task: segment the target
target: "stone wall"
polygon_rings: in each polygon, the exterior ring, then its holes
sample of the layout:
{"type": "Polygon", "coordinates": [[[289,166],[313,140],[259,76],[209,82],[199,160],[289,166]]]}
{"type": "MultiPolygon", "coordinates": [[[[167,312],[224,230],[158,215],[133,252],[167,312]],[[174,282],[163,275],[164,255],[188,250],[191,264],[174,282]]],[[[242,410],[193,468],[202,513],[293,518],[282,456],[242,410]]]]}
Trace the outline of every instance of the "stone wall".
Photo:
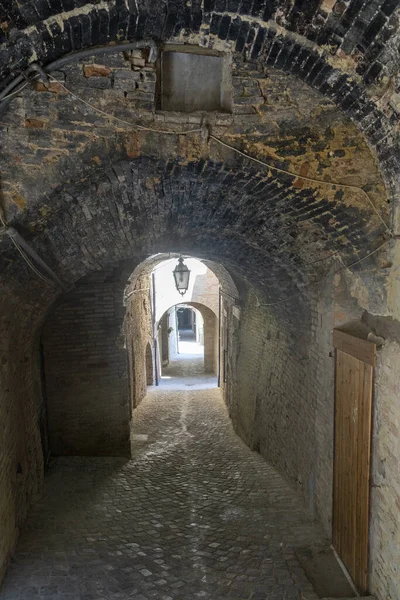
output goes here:
{"type": "Polygon", "coordinates": [[[188,305],[193,307],[200,311],[203,319],[204,333],[204,372],[209,373],[218,374],[218,318],[211,309],[199,302],[189,302],[188,305]]]}
{"type": "MultiPolygon", "coordinates": [[[[352,287],[345,311],[333,309],[329,287],[317,298],[307,285],[321,281],[340,255],[341,268],[375,252],[387,234],[376,212],[389,222],[387,201],[394,200],[399,170],[397,126],[400,103],[396,75],[399,56],[395,1],[243,4],[231,3],[229,10],[210,2],[149,14],[147,3],[116,9],[112,2],[80,7],[74,0],[62,16],[56,16],[58,3],[21,3],[4,12],[0,34],[1,69],[25,68],[33,59],[46,62],[72,50],[114,40],[153,37],[197,45],[232,54],[233,113],[207,115],[207,129],[192,135],[162,135],[145,127],[178,131],[202,127],[203,116],[155,112],[155,67],[147,62],[148,53],[96,56],[60,69],[48,89],[40,83],[14,98],[0,126],[2,138],[2,212],[68,284],[119,261],[164,252],[182,252],[224,264],[238,279],[245,278],[257,291],[245,287],[240,315],[226,297],[223,301],[223,391],[238,433],[285,474],[329,531],[332,451],[332,363],[330,338],[332,327],[368,309],[375,315],[398,318],[398,266],[366,260],[362,264],[369,276],[352,287]],[[209,138],[209,132],[247,154],[285,171],[281,173],[241,156],[209,138]],[[359,190],[303,181],[296,174],[327,181],[339,181],[368,190],[371,205],[359,190]],[[308,291],[284,306],[280,301],[300,288],[308,291]],[[385,292],[392,286],[397,289],[391,305],[386,304],[385,292]],[[385,268],[391,277],[382,283],[376,273],[385,268]],[[372,289],[382,296],[380,305],[370,300],[372,289]],[[90,102],[111,117],[89,108],[90,102]]],[[[0,444],[0,524],[6,535],[0,540],[0,558],[5,566],[28,506],[41,484],[43,463],[38,423],[42,417],[37,330],[56,294],[50,285],[33,286],[34,277],[5,235],[0,248],[2,336],[0,417],[5,426],[5,444],[0,444]]],[[[399,502],[396,339],[389,336],[377,372],[372,521],[372,589],[380,600],[396,600],[399,586],[397,509],[399,502]]],[[[147,327],[150,298],[144,288],[126,304],[133,321],[142,309],[148,316],[127,331],[132,407],[146,394],[145,348],[154,333],[147,327]]]]}
{"type": "Polygon", "coordinates": [[[290,63],[303,62],[312,55],[312,50],[329,53],[333,62],[343,61],[347,71],[365,85],[370,85],[392,70],[398,57],[396,45],[396,10],[398,6],[396,0],[371,0],[367,2],[346,2],[330,0],[304,2],[284,0],[266,0],[254,3],[231,0],[230,5],[209,0],[202,4],[197,2],[189,7],[183,2],[166,2],[163,6],[144,1],[139,4],[117,5],[103,1],[99,6],[72,0],[66,5],[50,0],[44,4],[35,0],[28,5],[15,3],[10,7],[3,1],[0,5],[0,18],[4,23],[0,31],[0,48],[2,52],[1,80],[11,72],[23,68],[33,59],[46,63],[65,53],[110,42],[149,38],[164,41],[176,34],[185,39],[194,34],[206,36],[209,30],[238,49],[245,47],[252,55],[269,54],[263,46],[272,54],[271,60],[290,63]],[[281,49],[287,41],[291,42],[292,47],[281,49]],[[300,53],[302,41],[305,47],[300,53]]]}
{"type": "Polygon", "coordinates": [[[50,450],[53,455],[130,455],[127,360],[122,331],[122,325],[124,316],[123,293],[127,276],[111,269],[96,273],[77,283],[76,287],[60,299],[48,317],[42,331],[50,450]]]}
{"type": "Polygon", "coordinates": [[[395,338],[378,325],[377,331],[386,338],[384,344],[378,353],[374,394],[374,416],[372,446],[371,528],[371,561],[371,587],[378,598],[394,600],[398,598],[400,587],[400,573],[397,562],[393,558],[397,553],[400,546],[400,523],[399,519],[400,493],[399,459],[400,455],[400,413],[399,409],[400,387],[400,378],[396,375],[393,379],[391,375],[400,371],[400,337],[395,338]]]}
{"type": "Polygon", "coordinates": [[[42,285],[37,283],[15,289],[12,295],[1,282],[2,290],[0,304],[0,494],[0,582],[4,574],[16,545],[19,533],[31,504],[40,494],[44,473],[44,456],[47,456],[47,443],[43,429],[45,418],[45,408],[41,386],[39,344],[37,332],[41,324],[40,307],[55,298],[44,290],[42,285]]]}
{"type": "Polygon", "coordinates": [[[328,354],[332,350],[330,338],[331,332],[329,311],[320,312],[317,302],[312,308],[299,298],[295,304],[291,301],[270,307],[257,306],[263,300],[253,292],[247,290],[242,296],[240,326],[237,332],[238,356],[235,369],[236,376],[229,400],[229,410],[235,429],[250,447],[258,451],[282,473],[297,490],[313,513],[320,518],[328,534],[330,533],[332,485],[333,403],[333,359],[328,354]]]}
{"type": "Polygon", "coordinates": [[[151,269],[132,277],[130,285],[127,289],[126,310],[124,325],[124,331],[129,359],[131,379],[130,386],[131,410],[136,408],[147,393],[147,386],[155,384],[154,345],[154,329],[152,309],[151,286],[151,269]]]}

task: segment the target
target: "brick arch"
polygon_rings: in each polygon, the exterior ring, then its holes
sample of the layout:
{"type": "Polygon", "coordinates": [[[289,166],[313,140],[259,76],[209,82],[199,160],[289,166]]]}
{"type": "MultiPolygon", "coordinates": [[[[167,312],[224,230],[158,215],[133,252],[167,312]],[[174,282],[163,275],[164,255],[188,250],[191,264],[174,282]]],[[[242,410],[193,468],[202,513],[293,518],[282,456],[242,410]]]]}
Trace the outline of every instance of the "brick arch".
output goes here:
{"type": "Polygon", "coordinates": [[[208,373],[218,374],[218,330],[219,326],[218,317],[211,308],[203,304],[196,302],[186,302],[184,303],[198,310],[202,315],[204,326],[204,371],[208,373]]]}
{"type": "Polygon", "coordinates": [[[370,10],[362,3],[352,3],[348,6],[330,2],[289,2],[282,0],[251,2],[232,0],[229,4],[208,0],[203,4],[195,1],[189,9],[182,0],[176,2],[143,0],[132,5],[105,1],[99,4],[69,0],[61,3],[51,0],[45,3],[34,1],[28,4],[13,2],[0,5],[0,18],[8,24],[0,33],[0,41],[4,48],[4,66],[9,62],[16,65],[33,46],[40,59],[43,53],[50,59],[64,52],[115,40],[142,38],[147,36],[155,39],[164,40],[183,30],[186,34],[192,31],[197,32],[209,25],[224,38],[232,41],[241,40],[247,32],[245,27],[241,27],[241,22],[258,23],[263,21],[303,37],[309,42],[328,47],[332,53],[355,54],[358,58],[358,73],[366,75],[366,79],[377,78],[388,59],[381,44],[391,38],[396,2],[377,2],[374,10],[370,10]]]}
{"type": "Polygon", "coordinates": [[[292,186],[296,177],[280,176],[255,169],[250,161],[239,159],[232,168],[220,162],[202,159],[181,164],[146,157],[118,162],[102,176],[70,187],[53,196],[54,216],[50,217],[46,230],[35,237],[34,243],[40,254],[61,258],[67,243],[69,258],[58,271],[61,278],[72,283],[92,270],[104,267],[119,259],[128,259],[135,252],[147,256],[161,252],[183,253],[224,264],[231,273],[248,278],[272,299],[277,300],[295,291],[297,286],[320,278],[333,262],[324,259],[334,251],[339,251],[345,261],[350,262],[380,245],[384,234],[381,223],[369,206],[352,207],[337,198],[330,200],[309,188],[297,189],[292,186]],[[310,224],[306,246],[297,241],[297,234],[308,220],[310,224]],[[197,197],[196,205],[191,204],[189,195],[197,197]],[[155,212],[151,207],[159,205],[159,210],[155,212]],[[93,214],[88,224],[87,213],[93,214]],[[186,188],[181,186],[182,180],[187,182],[186,188]],[[163,185],[153,185],[156,179],[163,185]]]}
{"type": "MultiPolygon", "coordinates": [[[[394,4],[367,16],[365,22],[365,31],[361,33],[358,22],[357,34],[354,29],[357,12],[351,7],[341,15],[331,13],[332,7],[319,10],[315,3],[308,7],[288,7],[287,2],[243,4],[237,7],[235,1],[227,14],[211,0],[203,9],[200,5],[189,10],[182,3],[172,9],[167,2],[154,3],[150,6],[140,5],[137,13],[131,12],[124,6],[117,7],[107,3],[100,6],[88,4],[63,13],[62,17],[56,18],[58,4],[47,3],[45,12],[42,3],[31,11],[15,6],[8,13],[8,24],[15,27],[16,43],[9,44],[5,37],[1,46],[4,81],[8,81],[10,74],[25,69],[33,59],[45,64],[68,53],[98,45],[147,38],[163,42],[176,39],[190,43],[213,47],[217,45],[242,53],[248,58],[293,74],[317,89],[355,122],[376,150],[386,175],[386,182],[392,186],[392,195],[398,190],[392,171],[397,168],[396,151],[388,152],[386,140],[388,135],[393,132],[392,121],[397,115],[389,105],[385,111],[380,110],[367,91],[368,87],[386,72],[389,76],[396,73],[396,51],[384,53],[384,46],[393,29],[391,15],[395,8],[394,4]],[[386,34],[385,42],[377,42],[373,51],[368,42],[375,41],[374,32],[377,38],[386,34]],[[350,30],[355,41],[359,35],[363,44],[350,44],[350,30]],[[350,54],[345,65],[343,59],[345,53],[350,54]],[[382,57],[376,61],[377,47],[382,57]],[[359,82],[358,73],[365,75],[359,82]]],[[[398,147],[398,138],[393,144],[398,147]]]]}
{"type": "MultiPolygon", "coordinates": [[[[139,201],[125,179],[123,163],[117,160],[107,176],[99,172],[74,186],[63,185],[47,199],[54,202],[58,212],[47,220],[30,209],[15,216],[15,223],[25,229],[32,244],[69,283],[116,260],[134,255],[140,260],[152,252],[186,250],[207,259],[222,260],[239,282],[241,276],[256,284],[251,303],[258,308],[260,290],[269,302],[281,301],[302,285],[320,279],[331,262],[314,263],[338,246],[348,260],[360,258],[370,248],[377,248],[382,232],[368,208],[345,207],[339,200],[331,206],[340,222],[332,224],[322,200],[302,189],[297,193],[303,214],[297,216],[290,190],[294,179],[267,177],[247,161],[227,156],[227,161],[213,157],[182,164],[180,160],[155,160],[155,153],[134,162],[138,185],[147,182],[146,196],[152,207],[165,200],[159,188],[167,190],[165,198],[171,203],[188,197],[182,174],[211,211],[198,214],[197,227],[187,228],[188,213],[181,213],[170,240],[152,225],[155,210],[139,211],[138,223],[128,205],[139,201]],[[311,233],[303,239],[303,254],[291,236],[302,216],[313,224],[311,233]],[[274,203],[276,212],[261,204],[257,188],[274,203]],[[276,194],[278,187],[287,203],[280,205],[276,194]],[[225,224],[231,216],[236,224],[233,232],[225,224]],[[222,198],[221,206],[213,205],[213,193],[222,198]],[[115,192],[115,203],[104,199],[108,192],[115,192]],[[328,236],[315,240],[312,234],[320,231],[328,236]],[[90,207],[95,214],[98,202],[98,218],[91,219],[90,207]],[[243,199],[242,222],[237,211],[243,199]],[[82,252],[76,246],[85,240],[82,252]],[[305,199],[315,208],[313,214],[305,199]],[[161,175],[159,186],[154,180],[161,175]],[[241,261],[232,258],[237,253],[241,261]]],[[[173,10],[158,10],[156,2],[138,15],[129,13],[125,5],[103,2],[97,5],[77,6],[73,0],[63,0],[65,22],[50,18],[59,11],[52,2],[43,3],[27,15],[32,3],[21,3],[25,16],[13,4],[9,33],[0,50],[0,64],[5,65],[4,76],[38,58],[43,63],[77,49],[122,39],[151,38],[199,43],[199,30],[205,45],[220,44],[220,48],[236,49],[257,65],[269,65],[294,74],[332,99],[356,124],[376,150],[390,195],[395,199],[398,188],[399,158],[396,111],[387,104],[381,111],[372,97],[371,83],[379,79],[373,57],[362,49],[366,78],[358,83],[353,77],[357,69],[349,52],[336,58],[321,48],[327,41],[295,15],[285,25],[297,35],[260,20],[270,18],[263,11],[267,5],[243,2],[239,10],[233,5],[233,14],[218,12],[212,0],[186,7],[182,3],[173,10]]],[[[18,491],[12,483],[5,489],[6,509],[17,515],[15,524],[8,520],[0,557],[5,557],[12,547],[35,487],[40,487],[42,463],[38,433],[32,425],[37,421],[38,378],[33,335],[49,302],[57,295],[57,290],[37,282],[4,242],[1,262],[2,350],[12,358],[1,368],[1,386],[7,398],[6,411],[0,406],[6,424],[6,445],[13,449],[5,461],[7,480],[15,481],[14,463],[24,458],[20,487],[21,507],[14,502],[18,491]]],[[[274,457],[276,466],[288,471],[289,479],[297,485],[299,472],[305,485],[321,479],[314,469],[316,455],[311,453],[302,472],[296,459],[314,448],[310,441],[317,437],[323,416],[332,414],[319,383],[313,360],[307,370],[308,355],[293,365],[292,340],[300,356],[314,334],[306,295],[272,309],[258,309],[249,324],[257,335],[267,332],[279,342],[281,352],[272,353],[270,360],[286,357],[285,372],[292,367],[291,376],[283,378],[289,402],[285,407],[291,416],[285,438],[297,444],[291,453],[274,457]],[[297,420],[298,406],[290,400],[308,382],[315,386],[304,412],[297,420]]],[[[252,340],[253,356],[242,365],[252,386],[265,368],[263,345],[252,340]]],[[[328,523],[330,490],[317,499],[328,523]]],[[[255,409],[267,390],[261,385],[254,393],[255,409]]],[[[390,77],[394,73],[389,61],[382,66],[390,77]]],[[[391,572],[392,560],[383,571],[382,580],[391,572]]],[[[328,357],[329,348],[321,343],[321,356],[328,357]]],[[[365,20],[365,39],[373,33],[365,20]]],[[[388,545],[388,537],[381,536],[382,545],[388,545]]],[[[384,297],[386,282],[379,289],[384,297]]],[[[371,54],[378,47],[370,44],[371,54]]],[[[384,12],[382,3],[376,13],[384,12]]],[[[13,172],[18,176],[18,165],[13,172]]]]}
{"type": "MultiPolygon", "coordinates": [[[[216,374],[218,373],[218,331],[219,325],[218,320],[218,316],[212,308],[199,302],[186,301],[181,304],[197,309],[200,313],[203,319],[204,327],[204,368],[205,372],[216,374]]],[[[165,314],[167,314],[175,304],[173,304],[165,311],[157,324],[161,322],[165,314]]]]}

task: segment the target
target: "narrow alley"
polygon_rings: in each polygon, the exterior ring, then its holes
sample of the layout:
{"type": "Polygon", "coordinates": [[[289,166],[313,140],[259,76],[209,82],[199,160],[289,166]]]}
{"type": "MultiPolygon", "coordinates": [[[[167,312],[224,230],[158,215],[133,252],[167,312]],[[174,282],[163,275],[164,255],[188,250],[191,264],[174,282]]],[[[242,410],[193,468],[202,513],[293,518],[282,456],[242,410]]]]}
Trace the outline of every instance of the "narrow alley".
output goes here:
{"type": "Polygon", "coordinates": [[[291,489],[280,475],[257,453],[252,452],[233,431],[220,391],[210,378],[201,375],[201,355],[196,356],[187,341],[191,355],[175,356],[159,387],[151,390],[135,412],[132,459],[69,457],[53,459],[42,498],[33,508],[19,542],[18,549],[2,588],[1,600],[48,598],[55,600],[122,600],[129,599],[188,600],[192,598],[219,600],[314,600],[318,599],[293,554],[296,547],[328,544],[321,529],[312,523],[291,489]]]}
{"type": "Polygon", "coordinates": [[[255,1],[109,0],[0,0],[0,600],[351,600],[400,600],[400,0],[259,0],[255,1]]]}

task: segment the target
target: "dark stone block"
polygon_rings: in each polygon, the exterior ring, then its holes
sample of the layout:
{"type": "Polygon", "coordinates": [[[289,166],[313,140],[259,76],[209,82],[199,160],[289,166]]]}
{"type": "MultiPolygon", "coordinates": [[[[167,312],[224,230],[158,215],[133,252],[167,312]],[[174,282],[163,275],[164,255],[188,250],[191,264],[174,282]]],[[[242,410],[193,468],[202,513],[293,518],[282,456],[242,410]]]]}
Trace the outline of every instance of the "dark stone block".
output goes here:
{"type": "Polygon", "coordinates": [[[45,0],[35,0],[33,4],[36,12],[38,16],[37,20],[41,19],[44,20],[53,15],[51,14],[56,14],[62,10],[61,4],[60,0],[56,0],[50,4],[50,3],[45,0]]]}
{"type": "Polygon", "coordinates": [[[306,48],[302,48],[291,67],[291,72],[297,75],[299,75],[303,72],[304,66],[307,60],[310,56],[310,50],[306,48]]]}
{"type": "Polygon", "coordinates": [[[379,77],[382,72],[383,68],[382,64],[378,63],[380,62],[376,62],[372,64],[372,65],[365,75],[364,77],[364,81],[366,84],[370,84],[376,81],[379,77]]]}
{"type": "Polygon", "coordinates": [[[238,37],[240,31],[241,21],[239,17],[237,18],[232,20],[230,26],[228,34],[228,39],[234,41],[236,41],[238,37]]]}
{"type": "Polygon", "coordinates": [[[314,86],[315,86],[319,88],[324,84],[325,84],[327,78],[332,74],[334,70],[333,69],[330,65],[325,65],[319,72],[318,74],[313,81],[314,86]]]}
{"type": "Polygon", "coordinates": [[[312,83],[320,72],[324,67],[325,66],[325,62],[322,58],[317,58],[317,59],[314,63],[312,68],[309,71],[305,79],[311,83],[312,83]]]}
{"type": "Polygon", "coordinates": [[[250,27],[249,23],[245,21],[241,23],[239,32],[237,37],[236,48],[235,48],[237,52],[242,52],[246,43],[247,38],[250,27]]]}
{"type": "Polygon", "coordinates": [[[66,12],[73,10],[75,7],[75,5],[74,0],[61,0],[62,8],[63,11],[66,12]]]}
{"type": "Polygon", "coordinates": [[[303,79],[307,79],[308,76],[311,72],[319,58],[319,55],[313,53],[312,52],[308,58],[307,58],[301,71],[299,71],[299,75],[302,76],[303,79]]]}
{"type": "Polygon", "coordinates": [[[81,27],[82,41],[82,45],[84,48],[88,47],[92,45],[91,29],[91,21],[90,14],[85,14],[87,15],[81,15],[80,20],[81,18],[81,27]]]}
{"type": "Polygon", "coordinates": [[[109,33],[110,17],[109,12],[106,10],[100,10],[99,13],[99,27],[100,39],[100,43],[106,43],[108,40],[109,33]]]}
{"type": "Polygon", "coordinates": [[[170,12],[167,16],[167,17],[162,35],[162,39],[167,39],[171,37],[172,37],[174,31],[177,23],[177,14],[174,12],[170,12]]]}
{"type": "Polygon", "coordinates": [[[253,0],[253,5],[251,11],[251,15],[257,17],[261,16],[263,14],[264,10],[265,1],[263,0],[253,0]]]}
{"type": "Polygon", "coordinates": [[[358,14],[362,8],[365,0],[353,0],[349,5],[341,21],[341,27],[343,32],[348,31],[354,22],[358,14]]]}
{"type": "Polygon", "coordinates": [[[212,12],[215,8],[215,0],[204,0],[204,11],[207,12],[212,12]]]}
{"type": "Polygon", "coordinates": [[[73,16],[67,21],[66,21],[64,26],[68,31],[70,37],[72,50],[77,50],[82,47],[81,26],[80,20],[77,16],[73,16]]]}
{"type": "Polygon", "coordinates": [[[227,0],[227,11],[231,13],[237,13],[239,8],[240,2],[240,0],[227,0]]]}
{"type": "Polygon", "coordinates": [[[111,40],[117,39],[116,38],[118,32],[119,22],[119,15],[115,7],[111,6],[109,10],[109,18],[108,39],[111,40]]]}
{"type": "Polygon", "coordinates": [[[227,37],[231,21],[231,17],[227,15],[224,15],[221,20],[218,32],[218,37],[221,39],[227,39],[227,37]]]}
{"type": "Polygon", "coordinates": [[[90,16],[90,22],[91,26],[89,31],[89,35],[91,39],[91,45],[99,45],[100,43],[100,19],[98,13],[93,11],[87,16],[90,16]]]}
{"type": "MultiPolygon", "coordinates": [[[[164,8],[156,12],[151,19],[148,19],[146,26],[146,30],[147,32],[145,36],[157,40],[161,39],[165,24],[167,15],[164,8]]],[[[190,21],[192,27],[192,15],[190,15],[190,21]]]]}
{"type": "Polygon", "coordinates": [[[218,32],[220,23],[222,18],[220,15],[214,14],[213,13],[210,25],[210,33],[216,35],[218,32]]]}
{"type": "Polygon", "coordinates": [[[276,59],[275,64],[276,67],[285,70],[286,64],[291,53],[293,49],[294,44],[290,43],[292,42],[288,42],[283,44],[282,48],[276,59]]]}
{"type": "Polygon", "coordinates": [[[272,45],[269,53],[267,59],[268,64],[273,65],[275,62],[277,57],[283,46],[283,42],[281,38],[276,38],[278,39],[275,39],[272,45]]]}
{"type": "Polygon", "coordinates": [[[252,44],[255,38],[255,28],[252,26],[249,31],[247,39],[247,44],[250,45],[252,44]]]}
{"type": "Polygon", "coordinates": [[[192,27],[194,32],[199,32],[203,21],[203,14],[201,10],[199,9],[194,12],[192,18],[192,27]]]}
{"type": "Polygon", "coordinates": [[[242,0],[240,7],[240,11],[239,9],[240,14],[244,14],[249,15],[251,12],[252,4],[252,0],[242,0]]]}
{"type": "Polygon", "coordinates": [[[145,30],[146,30],[147,13],[141,13],[139,16],[137,23],[136,31],[136,35],[137,39],[143,39],[145,30]]]}
{"type": "Polygon", "coordinates": [[[259,55],[263,46],[264,41],[266,36],[266,30],[262,28],[260,28],[253,46],[253,50],[251,56],[252,59],[256,59],[259,55]]]}
{"type": "Polygon", "coordinates": [[[362,41],[365,46],[368,47],[378,34],[387,21],[386,17],[382,13],[378,13],[377,15],[371,23],[367,28],[363,36],[362,41]]]}
{"type": "Polygon", "coordinates": [[[216,0],[215,3],[215,8],[216,12],[222,13],[223,12],[226,10],[226,0],[216,0]]]}
{"type": "Polygon", "coordinates": [[[399,6],[399,0],[386,0],[381,7],[381,11],[387,16],[390,16],[399,6]]]}
{"type": "Polygon", "coordinates": [[[266,21],[272,19],[276,12],[278,8],[279,4],[279,0],[270,0],[267,2],[263,4],[265,4],[263,16],[263,20],[266,21]]]}

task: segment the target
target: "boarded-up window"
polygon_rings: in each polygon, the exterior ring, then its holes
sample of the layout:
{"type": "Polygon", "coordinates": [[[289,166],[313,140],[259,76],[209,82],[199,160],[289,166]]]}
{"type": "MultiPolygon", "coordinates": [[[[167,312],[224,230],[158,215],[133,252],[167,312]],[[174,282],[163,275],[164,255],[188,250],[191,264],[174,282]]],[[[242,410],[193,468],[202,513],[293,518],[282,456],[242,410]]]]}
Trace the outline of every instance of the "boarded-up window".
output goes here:
{"type": "Polygon", "coordinates": [[[226,59],[221,56],[215,56],[190,52],[172,51],[166,50],[161,54],[160,85],[160,109],[167,111],[191,112],[202,111],[211,112],[216,111],[225,112],[230,110],[229,89],[226,73],[226,59]]]}

